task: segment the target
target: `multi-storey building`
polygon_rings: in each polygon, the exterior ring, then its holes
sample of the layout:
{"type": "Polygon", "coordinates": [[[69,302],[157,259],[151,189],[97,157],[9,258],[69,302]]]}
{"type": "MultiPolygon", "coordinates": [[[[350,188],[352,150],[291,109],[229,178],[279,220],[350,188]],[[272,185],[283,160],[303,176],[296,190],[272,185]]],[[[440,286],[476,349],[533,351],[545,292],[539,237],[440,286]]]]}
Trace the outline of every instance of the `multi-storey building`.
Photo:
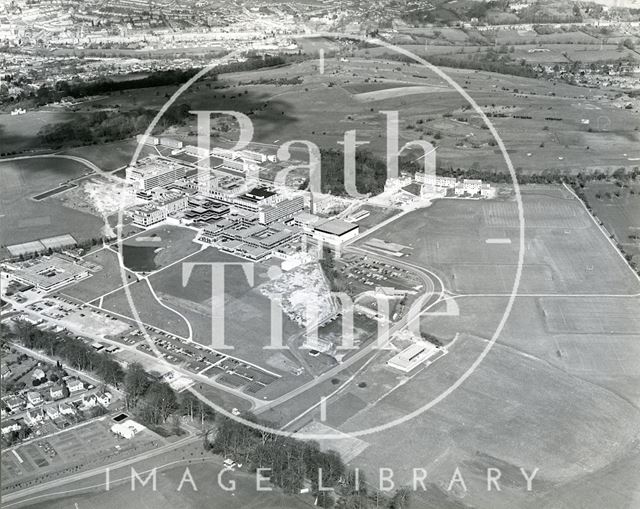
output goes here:
{"type": "Polygon", "coordinates": [[[166,213],[154,204],[150,203],[138,207],[133,210],[133,223],[144,227],[159,223],[166,218],[166,213]]]}
{"type": "Polygon", "coordinates": [[[146,191],[161,186],[170,184],[186,175],[186,170],[184,166],[176,162],[161,158],[154,158],[150,157],[144,159],[133,166],[126,167],[126,179],[139,191],[146,191]]]}
{"type": "Polygon", "coordinates": [[[269,224],[276,221],[281,221],[292,218],[297,213],[303,210],[304,206],[304,200],[303,196],[297,196],[290,199],[286,199],[278,202],[272,205],[267,205],[260,208],[258,215],[259,223],[264,224],[269,224]]]}

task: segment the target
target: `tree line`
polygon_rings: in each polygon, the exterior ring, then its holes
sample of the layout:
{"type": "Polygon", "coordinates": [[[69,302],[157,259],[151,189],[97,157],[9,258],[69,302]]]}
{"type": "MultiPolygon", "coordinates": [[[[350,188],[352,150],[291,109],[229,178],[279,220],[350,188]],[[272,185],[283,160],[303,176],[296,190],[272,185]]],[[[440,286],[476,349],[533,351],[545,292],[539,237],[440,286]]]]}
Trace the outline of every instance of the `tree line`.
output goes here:
{"type": "MultiPolygon", "coordinates": [[[[377,195],[384,190],[387,175],[386,162],[377,157],[370,152],[362,150],[356,150],[355,158],[356,188],[359,193],[377,195]]],[[[344,156],[343,151],[334,149],[324,149],[320,148],[321,160],[321,192],[341,196],[347,196],[344,180],[344,156]]]]}
{"type": "MultiPolygon", "coordinates": [[[[18,102],[26,100],[33,102],[37,106],[41,106],[55,102],[67,97],[72,97],[76,99],[98,95],[106,95],[116,92],[146,88],[166,86],[179,86],[186,82],[202,70],[202,66],[186,69],[174,69],[155,71],[142,78],[136,77],[126,77],[118,80],[102,77],[98,79],[89,81],[71,80],[61,80],[51,87],[45,84],[39,87],[36,92],[23,92],[15,98],[11,97],[1,102],[18,102]]],[[[249,71],[262,68],[282,66],[302,58],[296,55],[266,55],[264,56],[252,56],[243,61],[231,62],[217,66],[206,78],[216,81],[219,74],[249,71]]]]}
{"type": "Polygon", "coordinates": [[[182,415],[190,415],[192,419],[198,418],[203,423],[213,417],[213,412],[188,391],[179,395],[166,383],[144,370],[139,363],[132,363],[125,369],[109,354],[97,351],[84,340],[65,333],[43,330],[32,324],[24,321],[18,321],[11,336],[27,348],[44,352],[51,357],[61,359],[71,367],[81,371],[92,373],[106,384],[122,389],[125,395],[125,407],[136,415],[146,425],[161,425],[166,423],[170,417],[178,412],[182,415]]]}
{"type": "MultiPolygon", "coordinates": [[[[464,58],[445,55],[429,55],[427,60],[432,64],[439,67],[448,67],[453,68],[478,70],[516,76],[534,78],[538,76],[538,71],[532,66],[523,60],[516,62],[505,53],[498,52],[491,48],[486,51],[479,51],[475,53],[465,53],[464,58]]],[[[388,53],[383,53],[382,58],[416,64],[415,60],[404,55],[388,53]]]]}
{"type": "MultiPolygon", "coordinates": [[[[76,120],[58,124],[48,125],[41,129],[37,135],[41,146],[57,149],[64,147],[90,145],[115,141],[128,138],[145,131],[158,112],[145,108],[137,108],[129,111],[100,111],[88,114],[81,123],[76,120]]],[[[182,103],[170,107],[160,119],[154,129],[154,134],[161,132],[169,126],[184,125],[191,109],[190,105],[182,103]]]]}
{"type": "MultiPolygon", "coordinates": [[[[579,172],[573,176],[559,169],[551,169],[538,173],[521,173],[516,169],[518,183],[522,185],[529,184],[560,184],[564,183],[579,186],[591,181],[602,181],[611,178],[621,181],[635,181],[640,175],[640,167],[635,167],[628,171],[622,167],[609,174],[603,171],[579,172]]],[[[449,166],[438,166],[436,173],[440,176],[471,179],[479,179],[491,183],[512,183],[510,172],[482,169],[473,164],[468,168],[464,168],[449,166]]],[[[418,163],[403,156],[401,164],[402,170],[414,174],[423,172],[424,168],[418,163]]]]}
{"type": "MultiPolygon", "coordinates": [[[[259,468],[269,469],[265,474],[273,484],[288,494],[298,494],[307,486],[321,507],[364,509],[374,507],[401,509],[409,507],[409,491],[402,487],[393,493],[382,493],[370,487],[363,473],[349,470],[335,451],[321,451],[317,443],[300,440],[247,426],[235,420],[219,415],[188,390],[179,395],[167,384],[135,362],[124,368],[106,353],[99,353],[84,341],[72,336],[41,329],[30,323],[22,321],[15,324],[14,331],[6,330],[2,340],[14,339],[28,348],[45,352],[50,356],[62,359],[73,368],[93,373],[106,383],[124,391],[126,408],[144,424],[154,426],[165,424],[173,417],[185,415],[212,426],[204,436],[203,445],[206,450],[234,460],[254,472],[259,468]],[[323,488],[334,488],[324,492],[323,488]]],[[[258,422],[256,417],[248,413],[243,416],[252,422],[258,422]]]]}
{"type": "MultiPolygon", "coordinates": [[[[394,493],[382,493],[375,489],[370,488],[363,473],[348,469],[335,451],[321,451],[319,445],[312,441],[304,441],[247,426],[237,421],[224,417],[217,419],[217,425],[214,432],[204,438],[204,449],[234,460],[252,471],[262,468],[264,477],[269,477],[271,483],[290,495],[299,494],[303,488],[309,488],[311,493],[317,500],[317,506],[357,509],[376,507],[392,509],[400,509],[409,507],[409,491],[402,487],[394,493]],[[330,491],[325,491],[326,488],[334,488],[330,491]]],[[[246,415],[247,420],[258,422],[254,416],[246,415]]]]}

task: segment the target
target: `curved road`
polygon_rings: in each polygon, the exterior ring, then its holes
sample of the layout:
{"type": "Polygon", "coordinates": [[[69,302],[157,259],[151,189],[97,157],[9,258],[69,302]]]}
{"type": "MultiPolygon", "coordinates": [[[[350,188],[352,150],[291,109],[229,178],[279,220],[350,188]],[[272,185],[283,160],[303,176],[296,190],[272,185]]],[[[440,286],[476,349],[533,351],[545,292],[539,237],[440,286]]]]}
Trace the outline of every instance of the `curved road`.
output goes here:
{"type": "MultiPolygon", "coordinates": [[[[254,414],[258,415],[285,403],[335,376],[344,370],[362,359],[374,350],[383,349],[391,340],[394,334],[409,325],[409,312],[389,328],[386,338],[382,341],[378,338],[369,343],[343,362],[290,392],[256,407],[254,414]]],[[[416,306],[421,310],[432,305],[441,300],[444,290],[443,282],[437,275],[430,271],[421,267],[369,251],[365,249],[351,246],[348,251],[356,252],[417,273],[423,281],[425,288],[423,295],[419,297],[412,306],[416,306]]],[[[413,317],[413,319],[419,318],[420,312],[413,317]]]]}

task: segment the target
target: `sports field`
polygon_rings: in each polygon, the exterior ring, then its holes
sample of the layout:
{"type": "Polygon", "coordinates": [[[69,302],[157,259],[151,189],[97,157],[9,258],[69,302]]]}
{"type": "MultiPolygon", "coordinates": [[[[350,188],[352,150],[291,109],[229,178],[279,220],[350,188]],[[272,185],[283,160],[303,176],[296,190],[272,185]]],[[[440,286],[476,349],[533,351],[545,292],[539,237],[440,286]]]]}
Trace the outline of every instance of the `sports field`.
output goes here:
{"type": "Polygon", "coordinates": [[[49,481],[61,474],[67,475],[77,468],[96,466],[103,462],[114,461],[133,452],[141,452],[149,448],[152,442],[159,439],[157,435],[147,430],[130,440],[118,439],[109,429],[113,423],[109,416],[81,424],[73,428],[51,436],[45,439],[34,440],[16,448],[16,454],[10,451],[4,451],[2,455],[2,482],[3,490],[10,490],[17,485],[24,488],[35,481],[42,482],[49,481]]]}

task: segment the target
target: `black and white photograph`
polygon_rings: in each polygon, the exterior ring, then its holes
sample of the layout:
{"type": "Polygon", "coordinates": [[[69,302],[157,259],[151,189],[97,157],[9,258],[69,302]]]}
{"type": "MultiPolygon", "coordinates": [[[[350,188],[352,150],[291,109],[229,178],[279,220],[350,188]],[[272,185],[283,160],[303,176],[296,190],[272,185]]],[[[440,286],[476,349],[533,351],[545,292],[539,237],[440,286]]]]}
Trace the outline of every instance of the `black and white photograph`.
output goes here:
{"type": "Polygon", "coordinates": [[[640,509],[640,0],[0,0],[0,401],[1,417],[0,508],[26,509],[640,509]]]}

